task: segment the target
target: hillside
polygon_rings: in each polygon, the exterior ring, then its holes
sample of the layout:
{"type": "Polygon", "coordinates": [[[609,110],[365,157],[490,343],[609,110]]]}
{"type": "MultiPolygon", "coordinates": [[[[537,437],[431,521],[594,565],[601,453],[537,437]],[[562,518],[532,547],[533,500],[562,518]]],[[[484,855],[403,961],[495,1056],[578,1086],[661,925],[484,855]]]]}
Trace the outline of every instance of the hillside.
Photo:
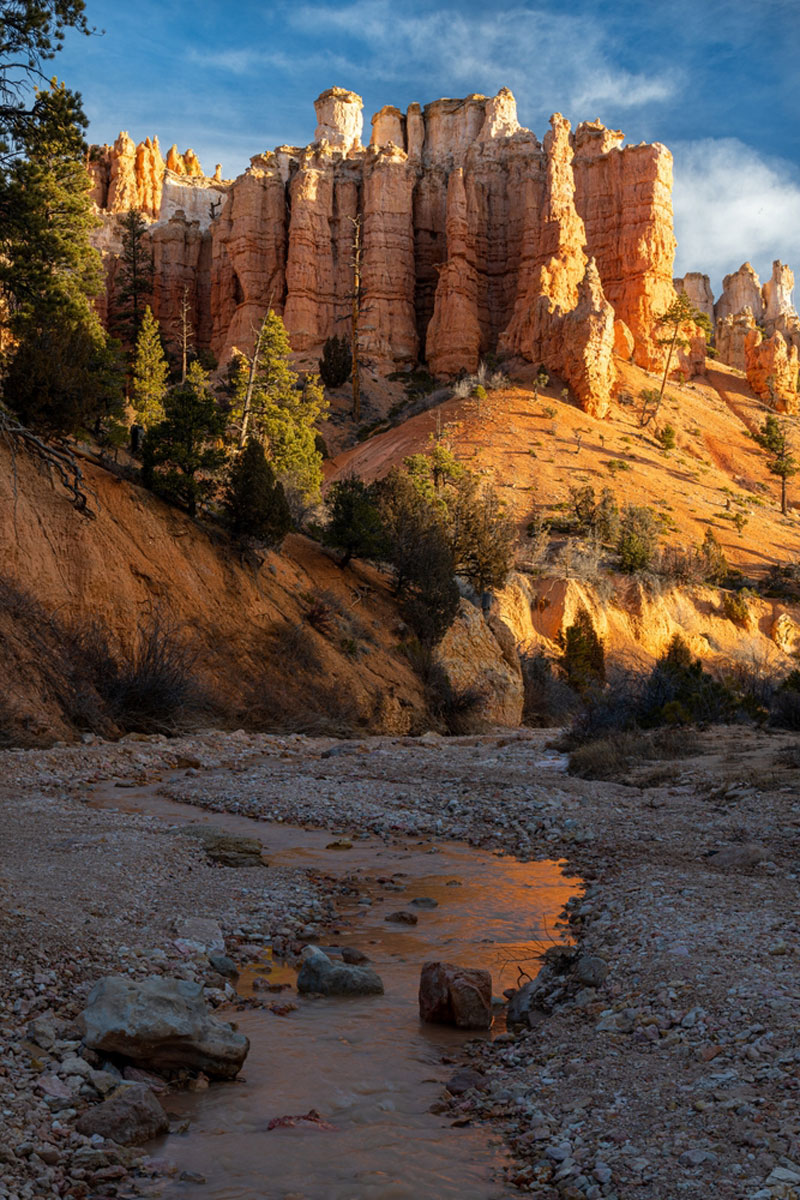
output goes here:
{"type": "Polygon", "coordinates": [[[492,392],[480,406],[473,400],[450,400],[337,456],[327,466],[328,483],[354,472],[366,479],[378,478],[409,455],[427,450],[438,425],[460,461],[496,485],[522,532],[535,513],[554,519],[568,502],[570,486],[610,487],[619,504],[650,505],[667,517],[665,539],[681,546],[702,541],[706,529],[712,528],[731,565],[754,577],[800,554],[800,500],[792,507],[792,483],[789,487],[790,512],[785,518],[779,510],[780,483],[767,470],[767,456],[747,434],[762,425],[767,410],[749,389],[742,373],[707,359],[705,372],[685,385],[670,383],[656,425],[672,424],[676,432],[676,449],[665,453],[652,430],[641,430],[638,401],[623,405],[619,395],[632,397],[658,383],[656,376],[618,358],[614,361],[620,377],[616,400],[605,420],[596,419],[560,397],[561,384],[553,381],[535,397],[533,388],[534,368],[514,369],[511,386],[492,392]],[[748,520],[740,534],[733,521],[738,512],[748,520]]]}
{"type": "Polygon", "coordinates": [[[136,653],[137,631],[157,625],[170,642],[188,648],[187,659],[203,693],[204,724],[340,731],[362,728],[404,733],[416,723],[423,708],[421,689],[407,662],[396,650],[398,617],[385,580],[375,571],[357,566],[343,572],[316,544],[298,535],[289,536],[281,553],[267,553],[262,561],[246,562],[229,542],[142,489],[88,463],[84,468],[95,520],[80,516],[48,477],[20,454],[13,466],[6,448],[0,445],[0,644],[2,651],[4,717],[16,735],[33,742],[72,736],[82,728],[80,684],[70,679],[74,663],[60,663],[62,651],[70,658],[67,632],[78,636],[97,627],[129,659],[136,653]]]}

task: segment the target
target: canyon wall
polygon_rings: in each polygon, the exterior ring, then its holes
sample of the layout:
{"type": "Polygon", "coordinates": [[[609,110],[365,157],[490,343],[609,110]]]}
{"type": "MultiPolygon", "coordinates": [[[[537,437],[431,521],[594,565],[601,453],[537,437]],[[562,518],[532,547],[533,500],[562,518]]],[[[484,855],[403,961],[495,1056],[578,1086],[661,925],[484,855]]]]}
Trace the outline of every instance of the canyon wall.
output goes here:
{"type": "Polygon", "coordinates": [[[592,121],[572,128],[556,113],[543,143],[519,124],[512,92],[412,104],[405,113],[389,105],[372,117],[370,145],[362,146],[362,99],[343,88],[331,88],[316,100],[316,141],[304,148],[283,146],[253,158],[247,171],[232,183],[204,176],[194,153],[161,155],[157,140],[136,144],[124,133],[112,147],[94,148],[90,158],[94,198],[104,224],[97,238],[106,258],[113,302],[115,214],[138,206],[151,222],[157,277],[154,309],[166,331],[176,326],[184,286],[190,294],[197,342],[224,362],[237,347],[248,352],[267,304],[283,315],[295,350],[313,364],[326,337],[347,332],[351,301],[354,222],[360,221],[362,244],[362,318],[364,354],[384,370],[425,359],[433,372],[442,376],[476,368],[482,355],[504,349],[561,375],[582,406],[598,414],[607,409],[615,379],[613,345],[631,346],[635,362],[655,370],[663,360],[654,320],[673,300],[672,157],[663,145],[622,146],[623,135],[592,121]]]}

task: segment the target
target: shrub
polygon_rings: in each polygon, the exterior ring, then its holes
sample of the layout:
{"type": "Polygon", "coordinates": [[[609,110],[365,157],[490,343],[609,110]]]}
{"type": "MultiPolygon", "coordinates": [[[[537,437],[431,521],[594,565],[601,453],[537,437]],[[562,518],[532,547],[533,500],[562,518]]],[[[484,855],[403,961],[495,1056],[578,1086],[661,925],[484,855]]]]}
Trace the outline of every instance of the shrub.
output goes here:
{"type": "Polygon", "coordinates": [[[699,722],[727,722],[734,716],[738,708],[738,700],[732,689],[721,683],[704,670],[701,660],[693,660],[690,650],[680,635],[674,635],[667,650],[657,661],[647,681],[636,718],[643,727],[652,727],[664,724],[689,724],[699,722]]]}
{"type": "Polygon", "coordinates": [[[326,544],[340,548],[345,552],[339,566],[346,567],[353,555],[365,558],[379,558],[386,555],[388,547],[387,535],[376,500],[376,490],[357,477],[353,476],[330,485],[325,501],[329,519],[323,535],[326,544]]]}
{"type": "Polygon", "coordinates": [[[725,617],[734,623],[743,626],[748,625],[750,614],[750,609],[747,598],[748,593],[745,588],[741,593],[727,592],[723,595],[722,608],[725,617]]]}
{"type": "Polygon", "coordinates": [[[580,706],[579,696],[554,669],[551,661],[541,650],[520,657],[524,691],[523,724],[534,727],[561,726],[580,706]]]}
{"type": "Polygon", "coordinates": [[[657,431],[656,436],[664,451],[669,451],[675,448],[676,444],[676,432],[674,428],[671,424],[667,424],[657,431]]]}
{"type": "Polygon", "coordinates": [[[505,515],[504,507],[495,490],[489,483],[480,486],[475,476],[468,474],[458,480],[446,504],[446,519],[456,571],[467,578],[477,593],[481,594],[491,588],[502,588],[513,563],[516,534],[514,523],[505,515]]]}
{"type": "Polygon", "coordinates": [[[324,385],[329,388],[337,388],[345,384],[350,376],[352,368],[352,353],[345,337],[331,336],[324,343],[322,357],[319,361],[319,375],[324,385]]]}
{"type": "Polygon", "coordinates": [[[619,509],[613,494],[609,488],[604,487],[597,499],[594,489],[590,484],[579,488],[570,488],[570,497],[574,511],[579,532],[591,535],[604,544],[614,544],[618,539],[620,527],[619,509]]]}
{"type": "Polygon", "coordinates": [[[647,733],[636,730],[618,733],[578,746],[570,753],[568,772],[581,778],[614,779],[626,773],[634,766],[647,761],[685,757],[697,753],[699,746],[699,740],[684,730],[663,729],[647,733]]]}
{"type": "Polygon", "coordinates": [[[800,731],[800,670],[795,669],[787,676],[775,693],[771,709],[771,715],[772,723],[780,727],[795,731],[800,731]]]}
{"type": "Polygon", "coordinates": [[[658,547],[660,532],[660,524],[656,513],[649,507],[626,505],[621,514],[620,531],[617,546],[620,570],[627,573],[647,570],[651,567],[658,547]]]}

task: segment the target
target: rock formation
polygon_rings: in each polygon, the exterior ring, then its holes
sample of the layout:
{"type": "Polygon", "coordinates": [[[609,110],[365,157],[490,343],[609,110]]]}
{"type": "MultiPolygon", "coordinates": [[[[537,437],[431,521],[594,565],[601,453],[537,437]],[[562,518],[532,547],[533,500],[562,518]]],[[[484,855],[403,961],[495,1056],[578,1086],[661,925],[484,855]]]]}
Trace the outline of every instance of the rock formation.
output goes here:
{"type": "Polygon", "coordinates": [[[747,334],[745,340],[745,366],[748,384],[756,394],[778,412],[793,414],[798,411],[798,351],[794,345],[789,345],[781,332],[777,331],[768,338],[763,338],[759,329],[753,328],[747,334]]]}
{"type": "MultiPolygon", "coordinates": [[[[673,300],[672,267],[671,155],[662,145],[622,147],[623,135],[592,121],[572,132],[568,121],[556,114],[543,145],[518,122],[514,97],[505,87],[492,99],[476,94],[401,110],[387,105],[374,116],[369,147],[362,147],[362,100],[354,92],[332,87],[316,99],[316,141],[304,149],[285,146],[258,156],[233,184],[204,176],[192,151],[180,156],[174,146],[163,160],[156,141],[136,146],[126,134],[111,148],[94,148],[90,162],[96,204],[107,213],[137,206],[152,219],[158,280],[154,305],[162,324],[174,323],[184,284],[193,296],[196,341],[224,362],[237,346],[248,350],[268,303],[284,316],[294,349],[313,363],[326,336],[347,331],[350,307],[354,219],[362,220],[362,307],[365,354],[384,369],[424,357],[438,375],[474,369],[483,354],[502,348],[561,373],[582,405],[596,414],[606,410],[614,378],[614,342],[644,367],[658,367],[664,351],[654,339],[654,320],[673,300]]],[[[113,275],[113,248],[108,244],[105,257],[113,275]]]]}
{"type": "Polygon", "coordinates": [[[685,293],[695,308],[707,315],[713,326],[714,318],[714,298],[709,276],[698,272],[689,272],[684,277],[674,279],[673,282],[676,292],[685,293]]]}
{"type": "Polygon", "coordinates": [[[742,312],[735,315],[731,314],[717,320],[715,339],[717,356],[722,362],[744,372],[746,368],[745,345],[748,334],[756,329],[752,310],[748,307],[742,312]]]}
{"type": "Polygon", "coordinates": [[[745,262],[735,273],[725,276],[723,283],[723,291],[714,308],[714,316],[717,321],[730,315],[736,315],[749,308],[756,323],[761,323],[764,313],[761,286],[759,277],[749,262],[745,262]]]}
{"type": "MultiPolygon", "coordinates": [[[[722,362],[752,374],[759,386],[755,389],[765,400],[770,398],[764,381],[769,374],[788,379],[792,348],[800,355],[800,319],[793,303],[794,274],[788,266],[776,259],[773,264],[771,277],[762,287],[758,276],[750,264],[746,263],[723,281],[723,292],[715,307],[717,353],[722,362]],[[746,356],[745,341],[757,324],[763,330],[771,344],[769,348],[755,337],[750,338],[750,359],[746,356]],[[771,342],[774,334],[780,334],[786,344],[788,357],[784,362],[784,352],[778,342],[771,342]]],[[[783,383],[780,388],[782,397],[789,395],[783,383]]]]}

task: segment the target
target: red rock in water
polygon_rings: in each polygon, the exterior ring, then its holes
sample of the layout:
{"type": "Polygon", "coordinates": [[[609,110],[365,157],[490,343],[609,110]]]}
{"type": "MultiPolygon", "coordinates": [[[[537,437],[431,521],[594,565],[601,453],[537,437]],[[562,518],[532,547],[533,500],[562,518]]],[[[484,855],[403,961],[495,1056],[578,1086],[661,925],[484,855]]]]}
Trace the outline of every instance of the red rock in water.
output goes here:
{"type": "Polygon", "coordinates": [[[432,961],[424,964],[421,973],[419,989],[419,1009],[421,1019],[426,1022],[450,1024],[467,1029],[488,1029],[492,1022],[492,981],[490,971],[463,967],[454,964],[432,961]]]}

